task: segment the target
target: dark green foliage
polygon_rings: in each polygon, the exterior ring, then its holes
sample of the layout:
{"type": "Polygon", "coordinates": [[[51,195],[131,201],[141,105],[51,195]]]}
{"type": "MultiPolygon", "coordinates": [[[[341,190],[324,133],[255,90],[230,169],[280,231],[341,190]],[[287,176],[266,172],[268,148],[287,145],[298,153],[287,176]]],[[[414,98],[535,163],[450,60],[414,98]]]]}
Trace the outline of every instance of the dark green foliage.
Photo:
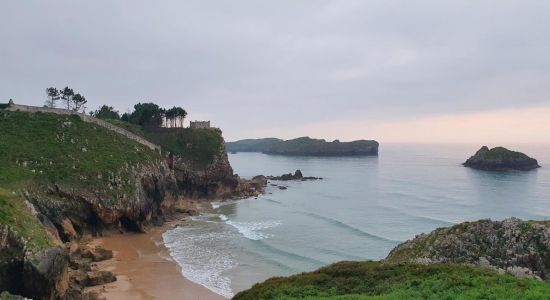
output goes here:
{"type": "Polygon", "coordinates": [[[161,127],[163,120],[164,110],[156,104],[152,103],[139,103],[134,106],[134,111],[129,117],[130,122],[144,127],[161,127]]]}
{"type": "Polygon", "coordinates": [[[46,93],[48,97],[48,99],[46,102],[46,106],[50,108],[54,108],[56,105],[56,101],[60,99],[60,93],[57,88],[51,87],[46,89],[46,93]]]}
{"type": "Polygon", "coordinates": [[[166,122],[165,127],[183,127],[183,122],[185,118],[187,115],[187,113],[183,108],[179,107],[174,107],[170,109],[169,109],[165,112],[165,116],[166,122]]]}
{"type": "Polygon", "coordinates": [[[159,128],[145,131],[146,137],[152,142],[161,146],[163,150],[171,152],[196,167],[203,167],[213,162],[214,158],[222,152],[223,143],[223,139],[220,131],[212,129],[169,128],[159,128]]]}
{"type": "Polygon", "coordinates": [[[80,111],[84,106],[87,102],[86,98],[80,94],[78,93],[74,95],[72,99],[73,105],[73,110],[76,111],[80,111]]]}
{"type": "Polygon", "coordinates": [[[60,97],[65,103],[66,109],[69,110],[71,109],[72,99],[73,95],[74,97],[74,93],[73,89],[69,88],[70,87],[66,87],[60,91],[60,97]]]}
{"type": "Polygon", "coordinates": [[[550,299],[550,283],[529,279],[518,279],[509,275],[500,275],[490,269],[464,265],[438,264],[430,265],[408,264],[388,264],[366,261],[368,262],[340,262],[310,273],[305,273],[285,278],[272,278],[236,295],[233,299],[240,300],[285,299],[465,299],[550,299]]]}
{"type": "Polygon", "coordinates": [[[93,116],[100,119],[116,119],[116,120],[120,119],[120,117],[119,112],[115,110],[112,106],[102,105],[99,109],[92,113],[92,117],[93,116]]]}

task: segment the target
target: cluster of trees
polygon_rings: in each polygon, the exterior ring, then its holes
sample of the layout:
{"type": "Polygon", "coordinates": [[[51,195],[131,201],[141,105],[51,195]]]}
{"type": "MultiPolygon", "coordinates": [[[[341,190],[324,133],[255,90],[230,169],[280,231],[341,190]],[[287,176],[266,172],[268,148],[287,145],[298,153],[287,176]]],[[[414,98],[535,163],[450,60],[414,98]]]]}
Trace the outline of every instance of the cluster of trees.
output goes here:
{"type": "Polygon", "coordinates": [[[121,115],[111,106],[104,105],[97,110],[89,113],[93,116],[103,119],[118,119],[145,127],[184,127],[184,120],[188,113],[182,107],[175,107],[168,109],[161,108],[156,103],[139,103],[134,106],[134,111],[130,113],[125,113],[121,115]]]}
{"type": "Polygon", "coordinates": [[[74,92],[74,90],[68,87],[59,90],[53,87],[50,87],[45,90],[48,97],[45,103],[45,106],[51,108],[55,108],[57,101],[61,100],[63,103],[63,107],[65,107],[69,110],[78,111],[84,110],[87,102],[86,98],[80,94],[74,92]]]}

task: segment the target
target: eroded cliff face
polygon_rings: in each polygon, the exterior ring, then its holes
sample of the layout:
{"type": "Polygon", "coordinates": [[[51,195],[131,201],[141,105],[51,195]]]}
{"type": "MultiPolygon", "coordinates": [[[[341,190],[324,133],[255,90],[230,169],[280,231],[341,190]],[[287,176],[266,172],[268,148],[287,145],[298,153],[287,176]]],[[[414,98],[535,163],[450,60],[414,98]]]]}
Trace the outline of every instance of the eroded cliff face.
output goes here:
{"type": "MultiPolygon", "coordinates": [[[[35,299],[70,299],[65,296],[69,283],[69,255],[64,243],[80,239],[84,235],[98,235],[106,229],[118,229],[122,231],[142,231],[148,226],[162,224],[166,215],[172,211],[179,194],[175,176],[163,159],[127,167],[109,176],[109,185],[100,187],[88,188],[84,185],[70,186],[61,184],[50,186],[31,186],[22,193],[28,203],[30,213],[36,217],[46,229],[52,241],[52,247],[30,251],[26,246],[26,242],[7,226],[0,228],[0,289],[35,299]],[[129,185],[135,189],[128,190],[129,185]]],[[[71,299],[76,299],[73,292],[71,299]]]]}
{"type": "Polygon", "coordinates": [[[31,189],[25,193],[27,200],[33,204],[37,211],[39,219],[49,228],[53,225],[62,241],[67,242],[85,234],[96,234],[105,229],[118,228],[122,230],[140,231],[149,225],[162,223],[164,214],[170,209],[178,196],[178,191],[174,174],[162,159],[143,163],[133,166],[128,166],[116,173],[110,174],[108,184],[104,186],[89,188],[64,184],[59,184],[45,187],[41,190],[31,189]]]}
{"type": "Polygon", "coordinates": [[[203,198],[207,199],[224,198],[229,198],[233,196],[239,185],[239,177],[233,174],[233,170],[228,159],[224,143],[222,143],[211,164],[204,166],[198,166],[177,156],[174,156],[173,166],[179,189],[182,194],[188,198],[203,198]]]}

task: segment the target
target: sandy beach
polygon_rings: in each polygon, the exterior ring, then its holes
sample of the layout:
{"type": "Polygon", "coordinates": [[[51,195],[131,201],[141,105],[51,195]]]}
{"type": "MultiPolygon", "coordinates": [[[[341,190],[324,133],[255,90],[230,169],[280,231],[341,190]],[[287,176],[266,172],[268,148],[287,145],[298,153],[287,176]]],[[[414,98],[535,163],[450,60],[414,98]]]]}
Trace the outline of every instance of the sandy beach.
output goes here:
{"type": "Polygon", "coordinates": [[[135,233],[115,234],[92,241],[114,252],[114,258],[97,264],[102,270],[114,271],[118,281],[103,286],[91,288],[100,292],[108,299],[118,300],[143,299],[174,299],[197,300],[221,300],[226,299],[200,285],[194,283],[182,276],[180,267],[171,258],[167,249],[163,244],[162,233],[171,227],[167,226],[153,228],[147,233],[135,233]]]}

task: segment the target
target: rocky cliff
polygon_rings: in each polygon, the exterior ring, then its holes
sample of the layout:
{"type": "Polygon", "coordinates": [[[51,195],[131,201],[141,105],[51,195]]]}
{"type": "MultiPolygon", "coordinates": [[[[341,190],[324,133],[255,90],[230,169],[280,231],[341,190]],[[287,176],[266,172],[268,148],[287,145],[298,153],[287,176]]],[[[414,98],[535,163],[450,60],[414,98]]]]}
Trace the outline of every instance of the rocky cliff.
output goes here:
{"type": "Polygon", "coordinates": [[[497,270],[509,272],[516,276],[541,278],[546,280],[550,279],[550,221],[524,221],[514,218],[499,221],[483,220],[459,224],[449,228],[440,228],[428,234],[423,234],[398,246],[392,250],[385,261],[391,262],[450,263],[470,264],[491,267],[497,270]]]}
{"type": "Polygon", "coordinates": [[[227,159],[221,132],[207,131],[170,131],[163,139],[168,149],[161,153],[109,129],[82,121],[78,116],[4,111],[0,111],[0,210],[0,289],[35,299],[79,299],[82,287],[97,281],[93,275],[83,275],[79,268],[90,269],[84,264],[72,263],[69,249],[66,245],[90,235],[101,235],[103,231],[111,229],[122,231],[143,231],[149,226],[163,223],[166,217],[174,211],[174,204],[188,197],[199,198],[230,196],[250,189],[243,188],[243,181],[234,175],[227,159]],[[68,286],[76,281],[76,288],[68,286]]]}

